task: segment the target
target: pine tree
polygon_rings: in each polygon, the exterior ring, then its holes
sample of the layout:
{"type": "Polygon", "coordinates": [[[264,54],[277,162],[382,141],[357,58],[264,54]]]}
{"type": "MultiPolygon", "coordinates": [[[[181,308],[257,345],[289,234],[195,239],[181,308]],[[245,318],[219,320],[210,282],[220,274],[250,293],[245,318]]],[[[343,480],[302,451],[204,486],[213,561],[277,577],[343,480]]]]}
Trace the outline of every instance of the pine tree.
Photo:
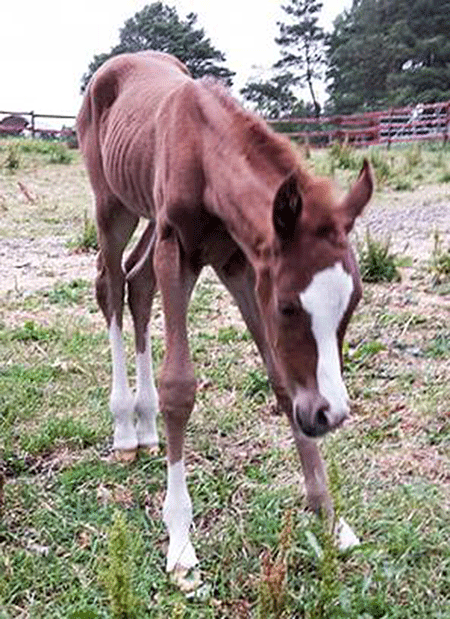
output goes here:
{"type": "Polygon", "coordinates": [[[327,46],[329,107],[334,113],[349,113],[391,106],[450,100],[450,0],[354,0],[351,8],[340,15],[335,22],[333,31],[327,42],[327,46]]]}
{"type": "Polygon", "coordinates": [[[324,48],[325,32],[318,24],[319,15],[323,5],[319,0],[289,0],[289,4],[281,5],[288,18],[288,23],[278,22],[280,34],[275,40],[281,49],[281,58],[273,67],[284,70],[289,69],[294,73],[293,84],[308,87],[317,117],[320,113],[320,106],[318,102],[314,86],[314,81],[322,77],[321,70],[324,64],[324,48]]]}

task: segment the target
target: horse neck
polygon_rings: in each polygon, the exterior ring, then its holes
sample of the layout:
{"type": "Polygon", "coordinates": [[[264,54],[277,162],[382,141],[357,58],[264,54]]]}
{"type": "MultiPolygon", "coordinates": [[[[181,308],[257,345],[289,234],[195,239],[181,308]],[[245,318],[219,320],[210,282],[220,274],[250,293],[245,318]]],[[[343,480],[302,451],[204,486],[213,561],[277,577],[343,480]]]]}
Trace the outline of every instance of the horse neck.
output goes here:
{"type": "Polygon", "coordinates": [[[276,166],[269,160],[265,161],[260,156],[256,162],[238,148],[234,148],[232,143],[224,145],[223,141],[212,135],[206,141],[204,165],[206,182],[205,196],[208,209],[223,221],[228,231],[252,262],[257,261],[271,253],[274,243],[274,230],[272,220],[274,198],[279,187],[288,173],[284,169],[276,166]]]}

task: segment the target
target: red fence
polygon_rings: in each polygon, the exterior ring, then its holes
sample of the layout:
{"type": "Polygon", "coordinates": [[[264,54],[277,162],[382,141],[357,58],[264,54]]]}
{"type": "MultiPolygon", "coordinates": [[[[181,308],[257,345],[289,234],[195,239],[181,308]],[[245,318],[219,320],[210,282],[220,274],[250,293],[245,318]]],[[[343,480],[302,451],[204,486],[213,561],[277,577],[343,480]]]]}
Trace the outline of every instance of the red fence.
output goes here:
{"type": "Polygon", "coordinates": [[[423,140],[441,140],[446,143],[450,136],[450,101],[432,104],[420,104],[413,107],[408,107],[344,116],[335,116],[315,118],[282,118],[275,121],[270,121],[276,130],[289,136],[307,142],[313,146],[326,146],[335,141],[346,142],[356,146],[364,146],[399,142],[423,140]]]}
{"type": "MultiPolygon", "coordinates": [[[[356,146],[363,146],[401,142],[424,140],[440,140],[446,143],[450,137],[450,101],[433,104],[419,104],[415,106],[358,114],[313,118],[304,118],[286,117],[270,122],[277,131],[309,143],[312,146],[326,146],[335,141],[346,142],[356,146]]],[[[38,114],[33,111],[20,113],[0,111],[0,116],[7,115],[29,119],[26,124],[26,128],[2,126],[3,118],[0,122],[0,134],[22,134],[26,131],[34,137],[70,137],[74,133],[72,129],[52,129],[40,126],[37,118],[69,120],[74,124],[75,116],[61,115],[38,114]]]]}

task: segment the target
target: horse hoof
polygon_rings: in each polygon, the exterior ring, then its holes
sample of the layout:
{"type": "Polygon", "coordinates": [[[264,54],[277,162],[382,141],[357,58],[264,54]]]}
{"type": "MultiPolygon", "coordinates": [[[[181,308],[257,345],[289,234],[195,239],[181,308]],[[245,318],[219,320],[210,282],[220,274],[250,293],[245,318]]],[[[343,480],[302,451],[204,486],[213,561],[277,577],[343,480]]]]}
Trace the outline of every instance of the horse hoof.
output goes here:
{"type": "Polygon", "coordinates": [[[137,449],[116,449],[114,452],[114,460],[119,463],[126,464],[132,463],[136,459],[137,453],[137,449]]]}
{"type": "Polygon", "coordinates": [[[189,593],[194,591],[198,589],[201,583],[200,573],[198,569],[192,568],[188,569],[177,565],[171,573],[171,579],[174,584],[184,593],[189,593]]]}
{"type": "Polygon", "coordinates": [[[158,455],[159,453],[159,445],[154,445],[150,446],[139,446],[139,453],[147,456],[154,457],[158,455]]]}
{"type": "Polygon", "coordinates": [[[335,535],[337,539],[338,547],[340,551],[345,551],[353,548],[362,544],[346,521],[341,517],[337,523],[335,527],[335,535]]]}

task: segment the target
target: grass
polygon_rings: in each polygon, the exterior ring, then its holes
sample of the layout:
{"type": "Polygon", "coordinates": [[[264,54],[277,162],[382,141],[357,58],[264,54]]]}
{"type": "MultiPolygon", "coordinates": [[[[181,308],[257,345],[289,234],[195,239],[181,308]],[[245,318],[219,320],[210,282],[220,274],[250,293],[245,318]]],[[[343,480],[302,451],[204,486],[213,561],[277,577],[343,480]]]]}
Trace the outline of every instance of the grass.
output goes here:
{"type": "MultiPolygon", "coordinates": [[[[109,461],[111,426],[109,413],[110,353],[102,317],[93,302],[92,281],[61,278],[45,289],[5,295],[0,306],[0,471],[6,478],[0,521],[0,619],[115,618],[257,619],[261,618],[448,619],[450,596],[450,456],[448,299],[435,295],[428,266],[414,263],[407,270],[417,278],[399,282],[366,284],[363,299],[348,331],[344,355],[346,382],[355,407],[352,422],[322,442],[337,508],[362,540],[362,546],[345,553],[337,553],[325,524],[306,511],[300,469],[286,419],[273,414],[273,400],[256,349],[223,288],[209,270],[201,277],[190,309],[189,332],[199,389],[187,436],[187,470],[194,511],[193,543],[200,558],[203,584],[196,597],[187,598],[173,587],[165,572],[166,533],[161,517],[166,479],[164,448],[158,457],[143,456],[127,468],[109,461]]],[[[88,191],[76,161],[60,168],[61,196],[53,232],[68,240],[82,220],[85,204],[74,217],[75,206],[88,191]],[[66,172],[77,185],[70,194],[66,172]]],[[[45,162],[33,169],[30,161],[40,153],[23,153],[23,166],[36,193],[57,195],[53,176],[41,177],[45,162]]],[[[157,368],[162,358],[162,321],[159,297],[155,298],[153,355],[157,368]]],[[[39,210],[20,233],[48,234],[49,227],[39,210]]],[[[125,315],[126,344],[131,351],[130,319],[125,315]]],[[[439,153],[421,151],[422,162],[439,153]]],[[[134,361],[129,353],[130,377],[134,361]]]]}

